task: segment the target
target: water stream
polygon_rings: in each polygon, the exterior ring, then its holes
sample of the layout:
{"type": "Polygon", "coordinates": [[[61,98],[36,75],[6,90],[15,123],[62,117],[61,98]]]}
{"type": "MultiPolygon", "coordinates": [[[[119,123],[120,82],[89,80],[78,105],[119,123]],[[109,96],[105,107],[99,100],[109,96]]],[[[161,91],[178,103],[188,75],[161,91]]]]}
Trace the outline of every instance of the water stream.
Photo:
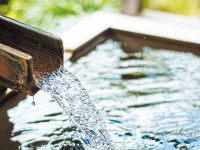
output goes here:
{"type": "Polygon", "coordinates": [[[77,127],[84,133],[87,139],[89,139],[90,143],[99,150],[114,150],[109,140],[108,134],[107,132],[105,123],[100,115],[98,110],[96,108],[91,102],[89,98],[89,96],[86,90],[81,86],[80,82],[72,73],[67,71],[63,66],[59,66],[61,67],[56,71],[52,73],[49,77],[43,79],[43,81],[38,84],[38,87],[42,90],[49,93],[52,97],[52,98],[58,102],[58,103],[69,116],[72,122],[77,127]]]}

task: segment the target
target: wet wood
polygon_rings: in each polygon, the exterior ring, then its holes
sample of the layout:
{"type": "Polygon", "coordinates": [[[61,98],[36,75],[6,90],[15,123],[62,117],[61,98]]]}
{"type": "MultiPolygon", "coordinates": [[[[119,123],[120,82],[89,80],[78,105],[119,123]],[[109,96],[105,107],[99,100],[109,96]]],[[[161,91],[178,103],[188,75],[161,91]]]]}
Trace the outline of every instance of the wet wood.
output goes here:
{"type": "MultiPolygon", "coordinates": [[[[15,82],[21,84],[27,85],[28,81],[28,65],[32,71],[32,58],[31,56],[27,54],[10,47],[7,46],[3,44],[0,44],[0,65],[1,63],[0,71],[0,75],[4,78],[8,78],[10,81],[15,82]]],[[[33,80],[32,78],[31,80],[33,80]]]]}
{"type": "Polygon", "coordinates": [[[106,30],[98,35],[97,35],[92,39],[82,45],[73,51],[73,54],[71,58],[70,57],[70,61],[74,62],[81,57],[88,54],[90,52],[96,48],[96,46],[104,42],[108,39],[110,31],[110,29],[108,29],[106,30]]]}
{"type": "MultiPolygon", "coordinates": [[[[0,98],[2,95],[5,95],[5,92],[8,89],[5,87],[0,85],[0,98]]],[[[1,98],[0,99],[1,99],[1,98]]]]}
{"type": "Polygon", "coordinates": [[[149,35],[141,34],[119,30],[114,29],[112,30],[113,34],[109,37],[116,41],[120,41],[122,44],[122,48],[125,52],[129,53],[141,51],[143,47],[147,46],[151,47],[155,49],[164,49],[176,51],[186,52],[190,52],[200,56],[200,44],[192,43],[188,42],[184,42],[167,38],[162,38],[154,36],[149,35]]]}
{"type": "Polygon", "coordinates": [[[4,16],[0,15],[0,51],[0,63],[2,64],[0,67],[0,82],[3,86],[18,90],[22,90],[26,91],[30,95],[34,95],[38,91],[37,84],[45,77],[50,74],[57,69],[63,64],[63,51],[62,40],[58,37],[50,33],[41,30],[11,19],[4,16]]]}

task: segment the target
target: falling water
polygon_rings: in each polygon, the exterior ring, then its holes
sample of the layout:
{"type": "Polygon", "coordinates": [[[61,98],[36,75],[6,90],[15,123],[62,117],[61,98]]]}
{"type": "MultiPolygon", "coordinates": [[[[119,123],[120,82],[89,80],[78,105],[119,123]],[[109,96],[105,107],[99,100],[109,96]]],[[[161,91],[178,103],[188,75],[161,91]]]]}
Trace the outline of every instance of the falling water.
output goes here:
{"type": "Polygon", "coordinates": [[[38,84],[38,87],[42,90],[46,92],[50,93],[53,99],[57,101],[58,103],[63,109],[70,117],[71,121],[83,132],[87,139],[89,139],[91,144],[99,150],[112,150],[114,149],[110,143],[108,135],[105,124],[98,111],[94,105],[90,102],[89,96],[86,90],[81,86],[80,82],[72,73],[67,71],[62,65],[58,70],[52,73],[49,77],[45,78],[44,78],[42,82],[38,84]]]}

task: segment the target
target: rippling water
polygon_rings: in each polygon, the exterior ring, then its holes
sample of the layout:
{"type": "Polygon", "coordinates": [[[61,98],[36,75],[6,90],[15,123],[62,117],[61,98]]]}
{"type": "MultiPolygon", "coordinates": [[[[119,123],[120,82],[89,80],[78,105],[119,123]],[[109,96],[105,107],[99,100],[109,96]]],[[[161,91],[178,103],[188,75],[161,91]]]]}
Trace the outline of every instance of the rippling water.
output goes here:
{"type": "MultiPolygon", "coordinates": [[[[126,54],[120,47],[120,43],[109,40],[98,47],[88,55],[81,58],[75,63],[66,62],[65,68],[74,73],[88,92],[93,103],[98,109],[106,122],[111,139],[115,145],[116,149],[129,150],[152,150],[175,150],[181,145],[187,146],[191,150],[196,150],[200,149],[200,72],[200,58],[190,53],[176,52],[165,50],[155,50],[149,47],[143,47],[141,52],[126,54]]],[[[81,133],[78,129],[71,124],[68,117],[48,94],[40,91],[35,97],[35,106],[31,106],[32,98],[29,96],[12,108],[5,106],[1,111],[7,112],[10,124],[13,123],[13,129],[11,126],[8,131],[0,129],[1,134],[0,138],[6,133],[11,134],[10,145],[7,145],[8,150],[17,141],[20,149],[26,149],[34,148],[41,149],[59,149],[63,150],[78,149],[76,150],[92,149],[87,139],[81,133]]],[[[0,143],[0,147],[5,147],[6,143],[0,143]]],[[[0,116],[3,121],[6,122],[6,118],[0,116]]]]}

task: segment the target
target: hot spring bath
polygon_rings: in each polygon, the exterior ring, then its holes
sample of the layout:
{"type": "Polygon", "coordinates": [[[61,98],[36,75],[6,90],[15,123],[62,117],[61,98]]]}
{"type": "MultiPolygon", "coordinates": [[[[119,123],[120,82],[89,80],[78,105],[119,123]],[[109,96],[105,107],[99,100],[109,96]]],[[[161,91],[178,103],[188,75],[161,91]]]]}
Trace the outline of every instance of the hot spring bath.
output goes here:
{"type": "MultiPolygon", "coordinates": [[[[162,49],[156,50],[147,46],[142,47],[141,51],[125,53],[121,47],[121,43],[110,40],[108,40],[86,56],[82,57],[75,62],[66,62],[65,66],[70,71],[74,73],[88,92],[93,103],[99,110],[106,123],[111,140],[117,149],[137,149],[156,149],[160,150],[169,149],[177,149],[179,145],[184,145],[191,149],[200,149],[200,118],[198,114],[200,113],[200,95],[199,91],[200,73],[200,58],[192,53],[177,52],[162,49]]],[[[32,106],[32,97],[28,96],[23,101],[11,101],[1,106],[0,113],[0,119],[3,124],[0,125],[0,145],[2,149],[42,149],[46,148],[59,149],[91,149],[88,140],[82,135],[80,131],[71,124],[68,117],[50,96],[46,93],[40,91],[35,97],[36,106],[32,106]]]]}

